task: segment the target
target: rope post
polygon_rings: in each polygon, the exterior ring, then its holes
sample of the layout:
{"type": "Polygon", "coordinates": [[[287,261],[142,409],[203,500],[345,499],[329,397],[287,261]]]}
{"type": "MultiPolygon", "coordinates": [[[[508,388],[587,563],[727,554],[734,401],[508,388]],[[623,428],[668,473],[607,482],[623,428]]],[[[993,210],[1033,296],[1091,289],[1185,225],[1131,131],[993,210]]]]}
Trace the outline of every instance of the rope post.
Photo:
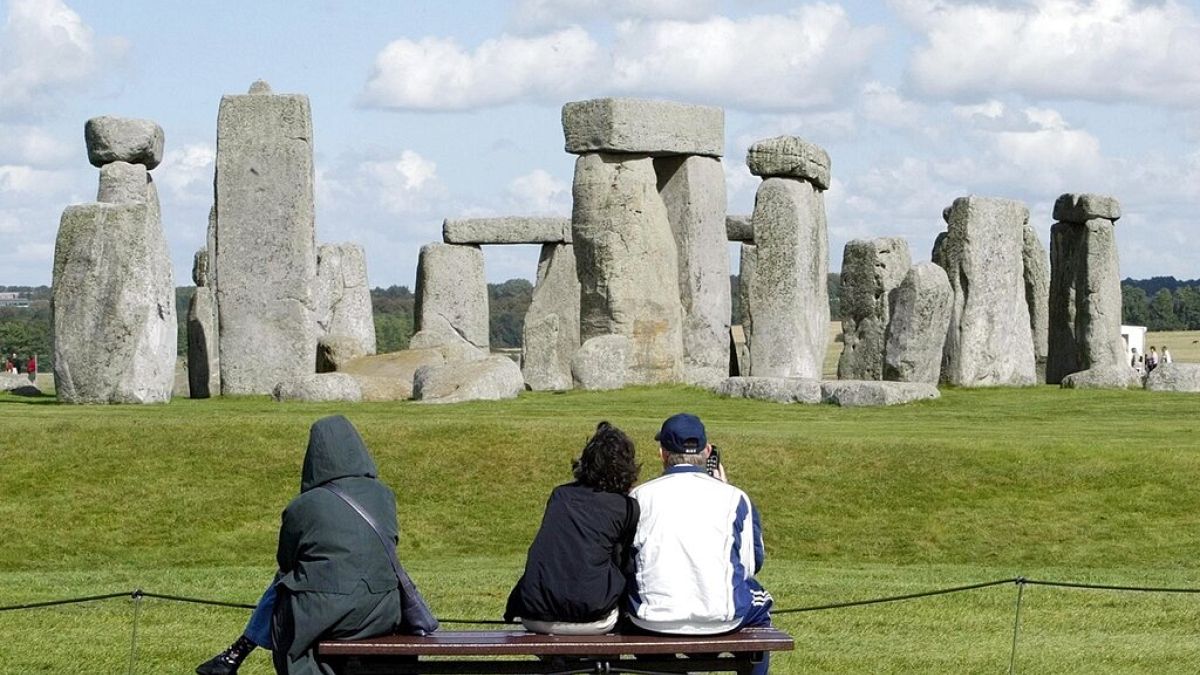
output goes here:
{"type": "Polygon", "coordinates": [[[1019,577],[1015,580],[1018,590],[1015,605],[1015,615],[1013,629],[1013,634],[1009,667],[1008,671],[1009,675],[1015,675],[1016,669],[1016,662],[1023,593],[1027,580],[1023,577],[1019,577]]]}
{"type": "Polygon", "coordinates": [[[134,590],[131,594],[134,606],[129,664],[127,675],[134,675],[136,667],[138,640],[138,632],[142,601],[143,597],[143,592],[140,588],[134,590]]]}

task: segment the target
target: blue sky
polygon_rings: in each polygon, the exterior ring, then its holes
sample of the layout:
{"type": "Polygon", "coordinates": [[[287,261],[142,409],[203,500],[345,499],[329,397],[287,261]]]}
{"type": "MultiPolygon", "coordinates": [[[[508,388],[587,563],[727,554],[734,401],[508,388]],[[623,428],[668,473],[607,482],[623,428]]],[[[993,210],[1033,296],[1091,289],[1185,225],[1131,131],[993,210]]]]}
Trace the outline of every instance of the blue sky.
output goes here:
{"type": "MultiPolygon", "coordinates": [[[[275,91],[308,94],[314,114],[319,241],[357,241],[366,247],[372,285],[413,284],[418,246],[439,239],[442,218],[478,215],[569,215],[573,157],[564,153],[559,113],[565,101],[613,95],[665,98],[723,106],[727,114],[726,174],[731,213],[749,213],[758,181],[744,169],[745,150],[754,140],[787,133],[819,143],[832,155],[834,183],[826,194],[833,270],[838,270],[844,242],[861,236],[905,236],[921,261],[942,226],[941,207],[968,193],[1024,200],[1047,244],[1052,202],[1062,192],[1097,192],[1118,196],[1126,213],[1117,226],[1123,276],[1200,277],[1200,11],[1195,2],[1114,0],[912,0],[817,2],[686,0],[514,0],[507,2],[342,2],[309,0],[201,3],[178,0],[0,0],[0,284],[49,284],[55,234],[63,206],[94,199],[98,172],[87,163],[81,130],[87,118],[108,114],[154,119],[167,133],[166,158],[155,171],[178,284],[188,283],[192,252],[202,245],[211,193],[217,107],[223,93],[243,93],[255,78],[268,79],[275,91]]],[[[534,276],[537,252],[531,247],[488,247],[488,279],[534,276]]]]}

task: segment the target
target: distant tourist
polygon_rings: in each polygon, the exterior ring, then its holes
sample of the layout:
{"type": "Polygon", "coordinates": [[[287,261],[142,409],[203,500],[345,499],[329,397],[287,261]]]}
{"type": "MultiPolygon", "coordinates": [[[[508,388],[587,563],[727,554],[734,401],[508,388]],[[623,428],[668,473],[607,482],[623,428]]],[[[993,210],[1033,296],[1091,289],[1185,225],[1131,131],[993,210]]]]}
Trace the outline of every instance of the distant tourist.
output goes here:
{"type": "Polygon", "coordinates": [[[37,373],[37,364],[36,355],[31,355],[26,363],[26,370],[29,380],[32,382],[36,381],[37,373]]]}
{"type": "Polygon", "coordinates": [[[633,442],[619,429],[602,421],[573,464],[574,481],[554,488],[547,503],[541,525],[529,549],[524,573],[509,595],[505,612],[505,621],[520,619],[528,631],[540,633],[570,635],[604,634],[615,629],[619,616],[619,606],[625,597],[627,567],[639,515],[638,504],[627,495],[639,473],[633,442]]]}
{"type": "Polygon", "coordinates": [[[1162,345],[1161,362],[1163,364],[1168,364],[1172,363],[1172,357],[1168,348],[1166,345],[1162,345]]]}
{"type": "Polygon", "coordinates": [[[1158,355],[1155,347],[1151,346],[1146,357],[1146,372],[1149,373],[1153,371],[1157,366],[1159,362],[1158,355]]]}

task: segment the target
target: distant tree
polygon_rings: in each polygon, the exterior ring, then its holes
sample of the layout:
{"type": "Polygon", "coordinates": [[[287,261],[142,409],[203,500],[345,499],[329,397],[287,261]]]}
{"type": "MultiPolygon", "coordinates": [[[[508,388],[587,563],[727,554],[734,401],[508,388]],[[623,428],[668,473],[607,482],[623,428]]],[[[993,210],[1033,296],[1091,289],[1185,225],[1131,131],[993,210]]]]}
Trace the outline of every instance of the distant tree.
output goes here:
{"type": "Polygon", "coordinates": [[[1151,299],[1149,307],[1149,319],[1146,326],[1153,331],[1162,331],[1179,330],[1182,326],[1175,313],[1174,298],[1169,290],[1162,287],[1151,299]]]}
{"type": "Polygon", "coordinates": [[[533,284],[527,279],[511,279],[499,284],[488,284],[489,306],[489,339],[491,346],[501,348],[513,348],[522,346],[524,318],[532,299],[533,284]]]}
{"type": "Polygon", "coordinates": [[[1149,321],[1149,298],[1144,290],[1138,286],[1122,284],[1122,323],[1129,325],[1147,326],[1149,321]]]}
{"type": "Polygon", "coordinates": [[[1200,286],[1185,286],[1179,288],[1176,293],[1177,318],[1185,330],[1200,330],[1200,286]]]}
{"type": "Polygon", "coordinates": [[[411,314],[382,314],[376,313],[374,318],[377,346],[377,353],[388,353],[402,350],[407,348],[413,332],[412,318],[411,314]]]}

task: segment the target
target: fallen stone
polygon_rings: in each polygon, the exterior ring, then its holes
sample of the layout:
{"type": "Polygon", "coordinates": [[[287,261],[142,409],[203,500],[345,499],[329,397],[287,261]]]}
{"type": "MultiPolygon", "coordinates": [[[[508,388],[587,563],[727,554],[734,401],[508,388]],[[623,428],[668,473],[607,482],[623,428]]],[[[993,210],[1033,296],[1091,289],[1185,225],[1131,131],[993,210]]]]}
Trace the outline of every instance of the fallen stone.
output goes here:
{"type": "Polygon", "coordinates": [[[12,393],[19,389],[31,385],[30,381],[26,374],[15,374],[7,372],[0,372],[0,391],[3,391],[12,393]]]}
{"type": "MultiPolygon", "coordinates": [[[[353,341],[355,345],[345,344],[340,346],[346,354],[358,356],[376,353],[376,340],[374,318],[367,276],[365,253],[360,245],[344,243],[340,244],[323,244],[318,248],[317,301],[316,318],[320,335],[324,337],[337,336],[342,342],[353,341]]],[[[321,360],[319,341],[318,346],[318,365],[321,360]]]]}
{"type": "Polygon", "coordinates": [[[270,393],[277,383],[313,373],[318,333],[315,319],[317,259],[314,220],[314,177],[311,112],[307,96],[273,94],[224,95],[218,111],[215,181],[216,220],[212,248],[220,309],[221,386],[225,394],[270,393]]]}
{"type": "Polygon", "coordinates": [[[339,365],[339,371],[355,378],[359,382],[363,401],[394,401],[411,399],[414,376],[417,369],[423,366],[445,364],[447,360],[441,349],[409,349],[397,352],[360,357],[339,365]]]}
{"type": "Polygon", "coordinates": [[[820,190],[828,190],[830,183],[830,158],[825,150],[816,145],[794,136],[780,136],[755,142],[748,150],[746,162],[751,174],[765,178],[779,177],[809,180],[820,190]]]}
{"type": "Polygon", "coordinates": [[[413,399],[429,403],[453,403],[482,400],[498,400],[515,398],[526,388],[518,365],[511,359],[502,355],[493,355],[479,361],[448,363],[444,365],[422,366],[415,371],[413,387],[413,399]]]}
{"type": "Polygon", "coordinates": [[[1024,246],[1023,231],[1028,219],[1028,209],[1018,201],[971,196],[954,200],[950,215],[950,226],[941,255],[954,294],[949,331],[945,346],[942,373],[943,381],[962,387],[1031,385],[1037,382],[1036,367],[1029,311],[1025,296],[1023,253],[1024,246]]]}
{"type": "Polygon", "coordinates": [[[190,398],[206,398],[220,394],[219,319],[217,304],[213,289],[203,286],[198,286],[189,303],[186,326],[188,347],[187,356],[188,390],[190,398]]]}
{"type": "Polygon", "coordinates": [[[1119,201],[1115,198],[1110,196],[1094,194],[1082,194],[1066,193],[1057,198],[1053,208],[1052,216],[1056,221],[1075,223],[1084,223],[1094,218],[1100,218],[1115,221],[1121,217],[1121,210],[1119,201]]]}
{"type": "Polygon", "coordinates": [[[1049,346],[1049,302],[1050,272],[1047,252],[1033,228],[1026,224],[1023,233],[1023,267],[1026,303],[1029,310],[1038,382],[1046,382],[1046,368],[1049,346]]]}
{"type": "Polygon", "coordinates": [[[758,188],[753,218],[756,246],[755,269],[749,285],[749,305],[752,323],[749,339],[751,357],[751,376],[794,377],[816,379],[821,376],[829,338],[828,271],[828,241],[823,196],[810,182],[789,178],[766,178],[758,188]]]}
{"type": "Polygon", "coordinates": [[[359,339],[354,337],[337,335],[327,335],[318,341],[316,368],[316,373],[339,372],[342,366],[351,361],[368,355],[359,339]]]}
{"type": "Polygon", "coordinates": [[[431,243],[422,247],[419,255],[416,286],[415,315],[416,329],[421,331],[443,319],[453,331],[476,347],[486,350],[489,345],[489,312],[483,253],[477,246],[454,245],[441,243],[431,243]]]}
{"type": "Polygon", "coordinates": [[[1147,375],[1145,386],[1147,390],[1156,391],[1188,392],[1195,393],[1200,392],[1200,364],[1172,362],[1173,363],[1159,365],[1147,375]]]}
{"type": "Polygon", "coordinates": [[[845,245],[841,278],[841,293],[842,327],[844,346],[838,362],[837,373],[839,379],[856,380],[883,380],[888,326],[891,318],[896,289],[905,278],[911,266],[911,257],[907,243],[903,238],[884,238],[852,240],[845,245]]]}
{"type": "Polygon", "coordinates": [[[940,398],[940,393],[935,385],[926,383],[907,382],[838,380],[820,382],[822,401],[844,407],[888,406],[940,398]]]}
{"type": "Polygon", "coordinates": [[[628,384],[649,384],[680,382],[683,372],[683,305],[680,297],[678,253],[667,210],[659,192],[652,158],[589,154],[577,158],[574,181],[573,243],[580,285],[580,332],[582,341],[603,335],[623,335],[631,339],[628,384]]]}
{"type": "Polygon", "coordinates": [[[753,243],[754,238],[753,227],[751,216],[747,215],[731,215],[726,217],[726,237],[728,241],[732,241],[746,243],[753,243]]]}
{"type": "Polygon", "coordinates": [[[1136,370],[1127,365],[1121,364],[1102,366],[1069,374],[1062,379],[1061,387],[1072,389],[1100,389],[1105,388],[1116,389],[1139,388],[1143,386],[1141,377],[1136,370]]]}
{"type": "Polygon", "coordinates": [[[107,164],[118,161],[144,165],[148,169],[153,169],[158,166],[162,159],[164,146],[164,134],[162,128],[156,123],[150,120],[103,116],[90,119],[85,123],[85,140],[89,161],[94,167],[102,167],[107,164]]]}
{"type": "Polygon", "coordinates": [[[608,390],[619,389],[625,386],[628,380],[628,365],[631,355],[632,342],[628,337],[621,335],[603,335],[586,340],[571,358],[571,372],[576,385],[586,390],[608,390]]]}
{"type": "Polygon", "coordinates": [[[104,203],[130,203],[135,202],[146,203],[148,198],[148,186],[150,179],[147,169],[144,165],[117,161],[102,166],[100,172],[98,192],[96,201],[104,203]]]}
{"type": "Polygon", "coordinates": [[[56,394],[65,403],[162,403],[170,400],[174,379],[177,346],[176,339],[175,291],[164,233],[148,203],[70,205],[63,213],[56,241],[51,296],[56,394]]]}
{"type": "Polygon", "coordinates": [[[362,392],[358,381],[352,376],[342,373],[322,373],[318,374],[310,374],[285,380],[277,384],[272,391],[272,396],[275,401],[324,402],[358,402],[362,400],[362,392]]]}
{"type": "Polygon", "coordinates": [[[654,160],[660,194],[666,207],[678,254],[678,286],[684,314],[683,327],[683,381],[692,384],[713,386],[729,375],[729,335],[731,312],[730,266],[726,228],[726,197],[724,173],[719,159],[697,156],[654,160]]]}
{"type": "Polygon", "coordinates": [[[821,385],[819,381],[811,379],[772,377],[743,377],[729,377],[718,386],[716,391],[718,395],[734,398],[747,398],[787,404],[794,403],[817,404],[822,402],[821,385]]]}
{"type": "Polygon", "coordinates": [[[663,101],[627,98],[604,98],[567,103],[563,106],[562,115],[566,153],[583,154],[595,152],[631,153],[655,156],[670,155],[700,155],[718,157],[723,155],[725,142],[724,111],[720,108],[663,101]]]}
{"type": "Polygon", "coordinates": [[[937,384],[940,378],[943,351],[950,320],[952,290],[945,271],[935,263],[921,263],[911,267],[894,294],[893,308],[887,330],[883,380],[937,384]]]}
{"type": "Polygon", "coordinates": [[[431,319],[428,327],[414,334],[409,340],[409,349],[437,349],[447,361],[468,361],[479,360],[487,356],[488,352],[477,347],[465,339],[453,329],[445,318],[436,316],[431,319]]]}
{"type": "Polygon", "coordinates": [[[499,217],[495,218],[447,219],[443,223],[443,242],[449,244],[481,245],[498,244],[549,244],[571,243],[571,218],[539,217],[499,217]]]}
{"type": "Polygon", "coordinates": [[[571,389],[573,385],[570,367],[570,358],[580,346],[579,321],[580,289],[573,246],[566,244],[544,244],[541,251],[536,281],[531,302],[524,319],[521,359],[522,371],[527,387],[536,391],[559,391],[571,389]]]}

